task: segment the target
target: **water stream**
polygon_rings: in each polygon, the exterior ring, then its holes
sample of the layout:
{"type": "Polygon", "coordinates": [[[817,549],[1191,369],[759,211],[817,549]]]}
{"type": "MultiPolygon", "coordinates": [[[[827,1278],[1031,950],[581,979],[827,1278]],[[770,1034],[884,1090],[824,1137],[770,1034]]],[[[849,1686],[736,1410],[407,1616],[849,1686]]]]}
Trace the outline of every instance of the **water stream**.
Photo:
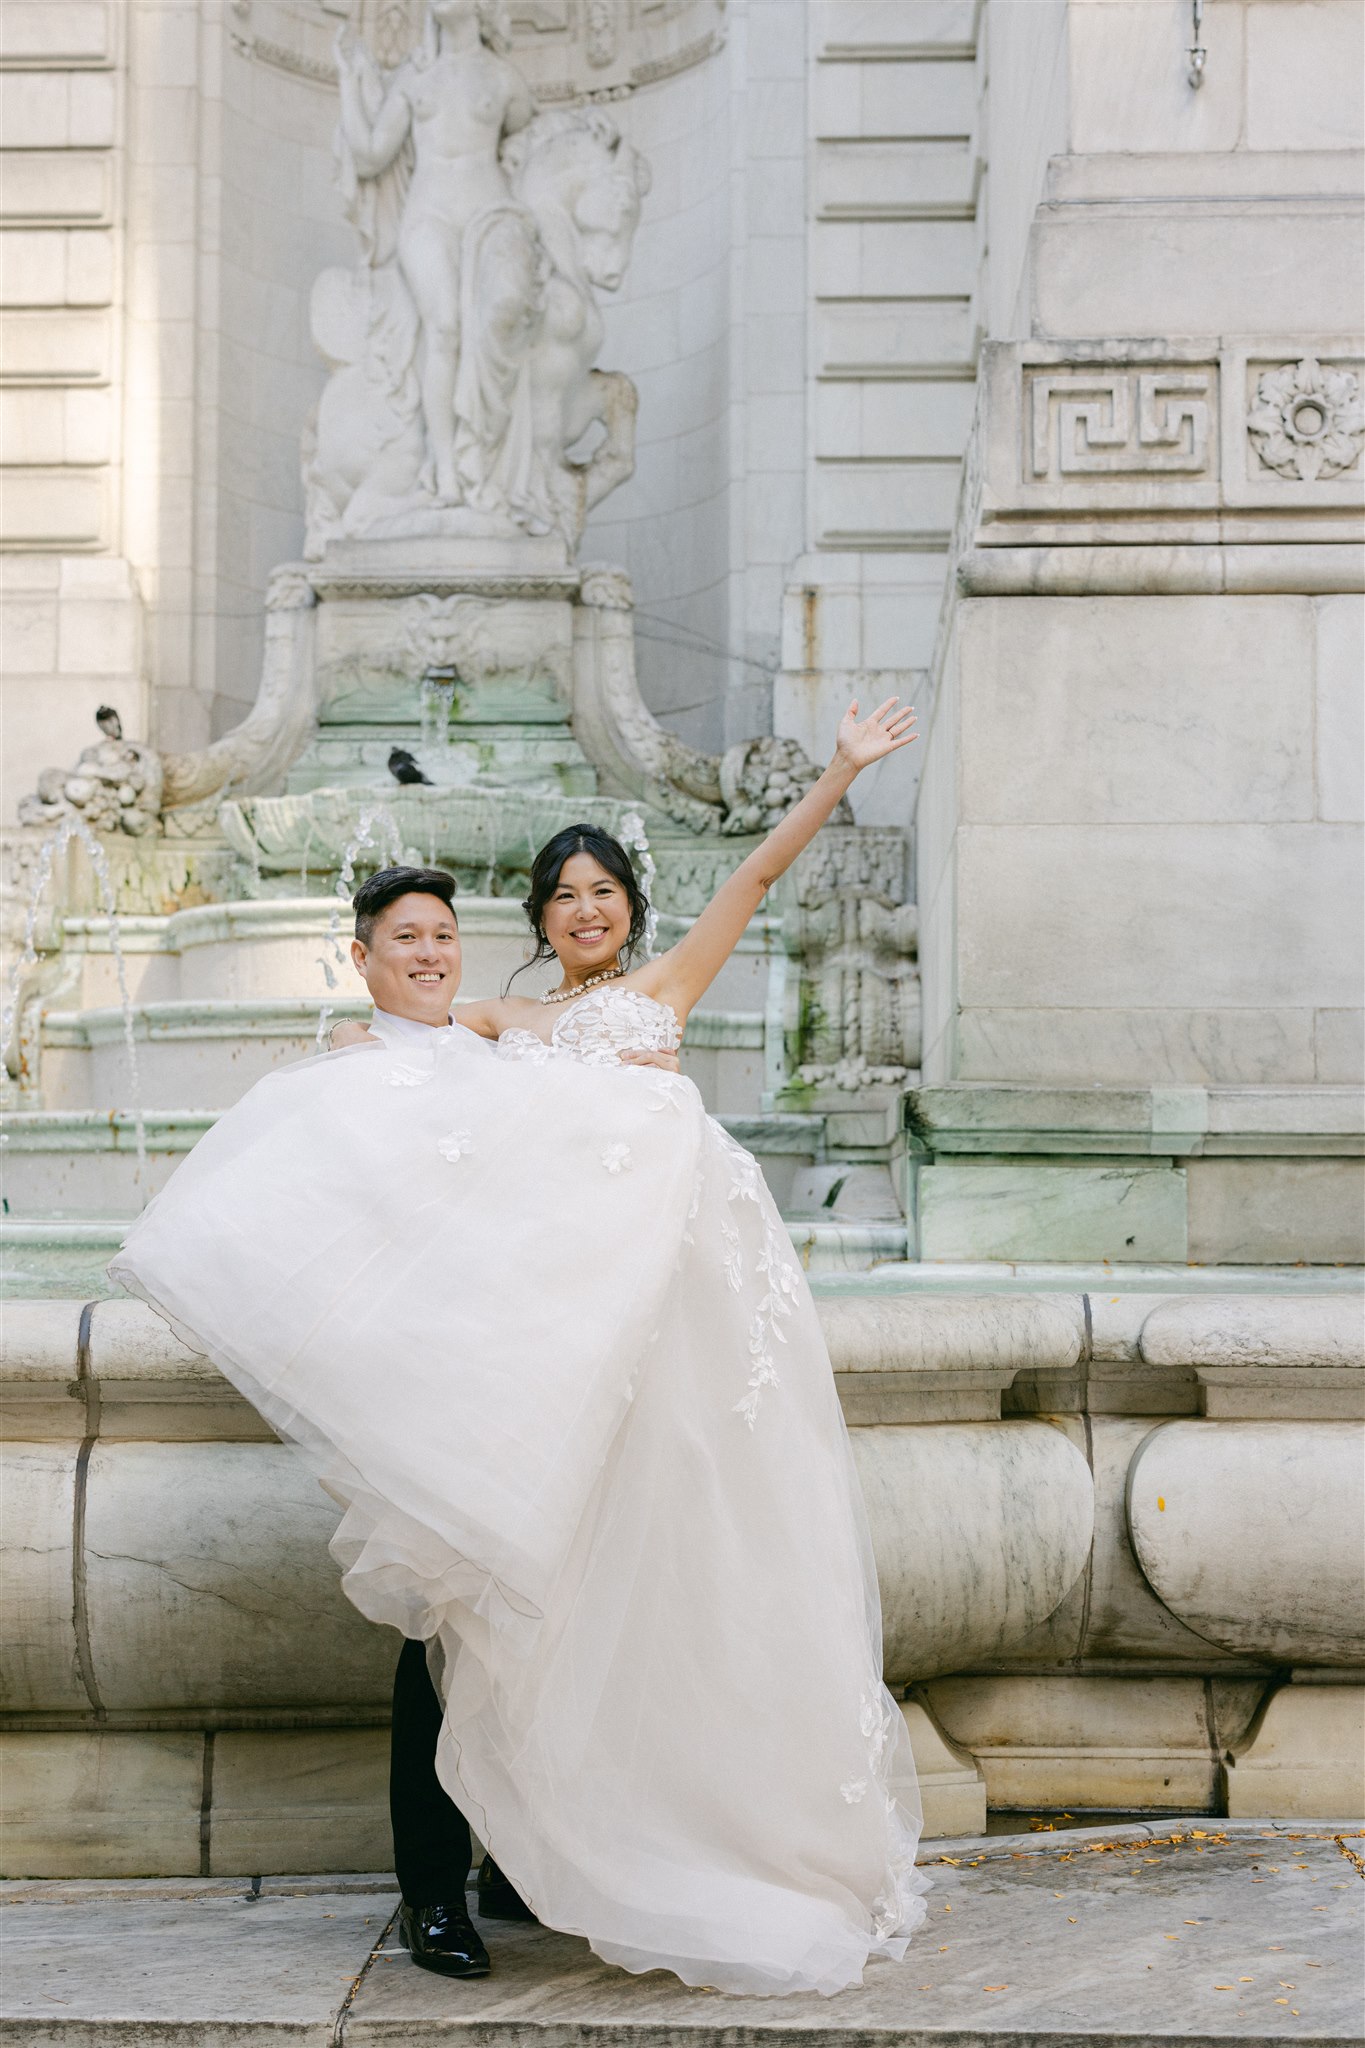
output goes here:
{"type": "Polygon", "coordinates": [[[449,753],[451,741],[450,725],[458,679],[453,671],[431,671],[422,677],[420,688],[420,743],[424,755],[449,753]]]}
{"type": "MultiPolygon", "coordinates": [[[[337,989],[340,984],[333,967],[344,969],[347,963],[340,940],[340,924],[353,892],[356,861],[362,849],[376,850],[388,864],[397,865],[403,861],[404,849],[396,821],[385,806],[363,807],[353,834],[343,850],[341,867],[335,887],[336,901],[329,920],[324,942],[327,949],[318,959],[329,991],[337,989]]],[[[325,999],[320,1008],[315,1044],[323,1050],[335,1006],[325,999]]]]}
{"type": "Polygon", "coordinates": [[[144,1185],[146,1162],[146,1133],[133,1014],[112,876],[103,846],[82,817],[73,812],[61,819],[39,846],[25,919],[23,945],[7,980],[0,1008],[0,1059],[8,1053],[11,1037],[17,1025],[24,973],[39,962],[35,941],[39,914],[56,859],[74,839],[82,845],[95,875],[108,927],[111,954],[114,960],[128,1064],[129,1086],[135,1123],[138,1185],[144,1185]]]}

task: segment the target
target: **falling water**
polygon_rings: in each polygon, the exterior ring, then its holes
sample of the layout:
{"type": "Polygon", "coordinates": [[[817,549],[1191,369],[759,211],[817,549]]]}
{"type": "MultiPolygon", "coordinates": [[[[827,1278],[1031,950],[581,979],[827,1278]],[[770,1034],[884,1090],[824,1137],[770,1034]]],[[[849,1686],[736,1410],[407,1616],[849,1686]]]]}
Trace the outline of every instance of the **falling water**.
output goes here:
{"type": "Polygon", "coordinates": [[[146,1166],[146,1134],[133,1015],[112,877],[105,851],[83,818],[74,812],[63,817],[39,847],[25,920],[23,946],[9,977],[0,1011],[0,1058],[6,1053],[17,1020],[20,987],[25,970],[37,964],[36,933],[41,901],[50,880],[55,859],[75,838],[83,845],[99,886],[101,902],[106,916],[119,993],[135,1124],[138,1183],[143,1184],[146,1166]]]}
{"type": "Polygon", "coordinates": [[[657,868],[651,852],[643,818],[639,812],[631,811],[621,819],[620,835],[624,843],[638,853],[641,876],[641,887],[646,903],[646,910],[643,934],[646,958],[654,958],[658,928],[658,915],[654,901],[657,868]]]}
{"type": "MultiPolygon", "coordinates": [[[[401,863],[404,850],[396,821],[383,805],[362,808],[355,832],[343,850],[342,863],[335,889],[336,900],[325,935],[325,944],[330,954],[319,956],[318,963],[322,969],[328,990],[335,990],[339,984],[332,965],[345,968],[345,960],[340,941],[340,923],[353,891],[356,859],[363,848],[379,851],[391,864],[401,863]],[[380,828],[381,843],[376,838],[376,828],[380,828]]],[[[320,1010],[315,1042],[319,1050],[323,1049],[333,1011],[332,1002],[324,1000],[320,1010]]]]}
{"type": "MultiPolygon", "coordinates": [[[[450,727],[458,678],[454,671],[429,671],[420,681],[420,742],[425,760],[436,768],[438,781],[443,779],[440,768],[441,757],[449,755],[451,743],[450,727]]],[[[427,866],[435,865],[434,818],[428,809],[427,866]]]]}
{"type": "Polygon", "coordinates": [[[450,745],[450,724],[458,678],[453,671],[432,671],[422,677],[420,691],[420,741],[424,754],[448,752],[450,745]]]}
{"type": "Polygon", "coordinates": [[[484,817],[487,831],[487,862],[483,885],[483,894],[487,897],[494,896],[499,850],[499,808],[495,797],[484,795],[483,800],[484,817]]]}

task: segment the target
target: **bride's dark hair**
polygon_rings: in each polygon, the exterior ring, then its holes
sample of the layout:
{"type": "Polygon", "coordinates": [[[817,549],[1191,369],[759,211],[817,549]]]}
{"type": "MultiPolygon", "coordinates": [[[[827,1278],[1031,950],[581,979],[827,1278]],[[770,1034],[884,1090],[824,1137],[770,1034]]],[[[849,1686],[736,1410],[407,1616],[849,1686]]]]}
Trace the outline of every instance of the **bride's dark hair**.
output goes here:
{"type": "Polygon", "coordinates": [[[631,920],[621,954],[625,965],[644,934],[648,905],[624,846],[610,834],[589,822],[568,826],[552,836],[537,853],[532,866],[529,893],[522,905],[536,940],[535,954],[508,979],[507,989],[518,973],[556,956],[544,933],[544,913],[559,884],[564,864],[577,853],[588,853],[624,889],[631,920]]]}

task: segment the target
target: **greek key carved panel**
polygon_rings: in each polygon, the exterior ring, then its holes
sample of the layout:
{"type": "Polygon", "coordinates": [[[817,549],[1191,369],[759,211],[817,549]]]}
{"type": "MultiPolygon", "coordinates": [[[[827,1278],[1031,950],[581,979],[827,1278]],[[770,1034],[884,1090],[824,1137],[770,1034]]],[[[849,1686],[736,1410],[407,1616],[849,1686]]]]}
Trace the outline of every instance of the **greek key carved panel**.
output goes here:
{"type": "Polygon", "coordinates": [[[1215,431],[1217,369],[1212,367],[1154,369],[1107,365],[1092,370],[1039,368],[1025,371],[1025,478],[1032,482],[1063,482],[1072,477],[1171,474],[1192,478],[1216,473],[1215,431]]]}

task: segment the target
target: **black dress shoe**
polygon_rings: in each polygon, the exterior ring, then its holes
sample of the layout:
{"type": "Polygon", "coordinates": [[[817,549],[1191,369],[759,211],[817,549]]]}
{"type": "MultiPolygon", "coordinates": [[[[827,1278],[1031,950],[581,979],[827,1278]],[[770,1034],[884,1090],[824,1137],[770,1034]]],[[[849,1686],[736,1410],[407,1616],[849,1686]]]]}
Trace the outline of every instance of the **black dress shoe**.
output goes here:
{"type": "Polygon", "coordinates": [[[536,1922],[536,1916],[490,1856],[485,1856],[479,1871],[477,1892],[480,1917],[509,1921],[536,1922]]]}
{"type": "Polygon", "coordinates": [[[398,1935],[416,1965],[438,1973],[465,1979],[489,1975],[490,1958],[462,1900],[420,1908],[404,1904],[399,1911],[398,1935]]]}

